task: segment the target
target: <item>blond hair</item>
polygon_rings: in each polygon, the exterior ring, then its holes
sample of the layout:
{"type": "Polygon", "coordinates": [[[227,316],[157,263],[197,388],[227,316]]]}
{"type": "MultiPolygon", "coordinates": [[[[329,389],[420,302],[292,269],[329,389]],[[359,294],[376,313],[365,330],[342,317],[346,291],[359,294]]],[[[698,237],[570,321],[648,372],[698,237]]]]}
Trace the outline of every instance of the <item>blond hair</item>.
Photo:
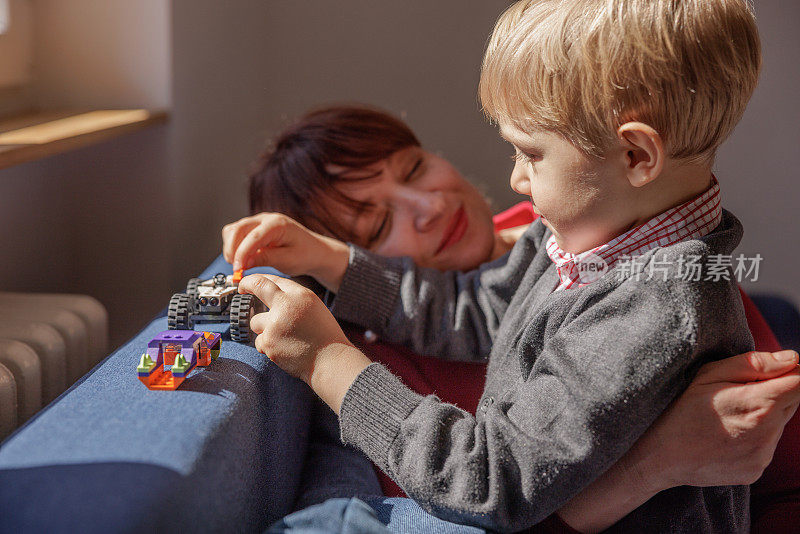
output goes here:
{"type": "Polygon", "coordinates": [[[496,24],[483,61],[479,93],[484,112],[494,121],[510,123],[523,130],[540,129],[559,133],[588,155],[601,156],[616,138],[617,127],[629,121],[642,121],[660,133],[671,158],[712,161],[717,147],[731,134],[756,86],[760,67],[760,44],[752,9],[745,0],[522,0],[505,10],[496,24]]]}

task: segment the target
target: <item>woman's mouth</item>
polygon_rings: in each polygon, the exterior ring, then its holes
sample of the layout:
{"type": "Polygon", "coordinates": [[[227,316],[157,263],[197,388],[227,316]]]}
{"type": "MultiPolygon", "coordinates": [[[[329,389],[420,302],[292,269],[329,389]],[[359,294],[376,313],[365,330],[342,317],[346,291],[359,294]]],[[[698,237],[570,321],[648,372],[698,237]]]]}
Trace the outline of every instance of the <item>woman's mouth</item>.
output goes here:
{"type": "Polygon", "coordinates": [[[448,224],[443,235],[443,237],[435,253],[438,254],[456,243],[464,236],[468,227],[468,219],[463,204],[455,213],[448,224]]]}

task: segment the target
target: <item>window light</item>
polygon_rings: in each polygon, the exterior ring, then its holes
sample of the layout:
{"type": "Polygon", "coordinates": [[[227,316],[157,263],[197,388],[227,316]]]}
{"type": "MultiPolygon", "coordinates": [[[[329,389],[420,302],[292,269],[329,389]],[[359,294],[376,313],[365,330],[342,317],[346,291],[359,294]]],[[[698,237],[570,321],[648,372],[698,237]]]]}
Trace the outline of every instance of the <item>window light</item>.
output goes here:
{"type": "Polygon", "coordinates": [[[4,34],[8,29],[10,19],[9,0],[0,0],[0,35],[4,34]]]}

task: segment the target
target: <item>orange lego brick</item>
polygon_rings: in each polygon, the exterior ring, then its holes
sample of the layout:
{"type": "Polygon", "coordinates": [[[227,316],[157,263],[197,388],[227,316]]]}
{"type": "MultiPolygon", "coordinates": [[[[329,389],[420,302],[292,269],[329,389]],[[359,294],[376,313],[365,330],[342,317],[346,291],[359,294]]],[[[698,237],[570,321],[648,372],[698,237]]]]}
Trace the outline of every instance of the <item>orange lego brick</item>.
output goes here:
{"type": "Polygon", "coordinates": [[[171,372],[164,370],[163,366],[160,366],[156,369],[147,377],[139,376],[139,380],[143,382],[150,390],[174,390],[178,388],[185,379],[185,377],[174,377],[171,372]]]}

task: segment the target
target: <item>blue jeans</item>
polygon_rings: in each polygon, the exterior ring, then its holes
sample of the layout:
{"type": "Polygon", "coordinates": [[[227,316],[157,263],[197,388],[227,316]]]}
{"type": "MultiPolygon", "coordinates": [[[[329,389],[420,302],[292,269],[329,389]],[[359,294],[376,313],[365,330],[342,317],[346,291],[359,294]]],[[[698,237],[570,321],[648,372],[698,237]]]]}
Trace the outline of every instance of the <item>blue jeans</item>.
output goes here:
{"type": "Polygon", "coordinates": [[[438,518],[426,512],[413,500],[406,498],[391,498],[380,496],[362,498],[334,498],[294,513],[278,521],[268,529],[267,534],[289,533],[294,534],[326,534],[331,533],[354,534],[380,534],[391,533],[414,534],[485,534],[485,530],[475,527],[456,524],[438,518]]]}

